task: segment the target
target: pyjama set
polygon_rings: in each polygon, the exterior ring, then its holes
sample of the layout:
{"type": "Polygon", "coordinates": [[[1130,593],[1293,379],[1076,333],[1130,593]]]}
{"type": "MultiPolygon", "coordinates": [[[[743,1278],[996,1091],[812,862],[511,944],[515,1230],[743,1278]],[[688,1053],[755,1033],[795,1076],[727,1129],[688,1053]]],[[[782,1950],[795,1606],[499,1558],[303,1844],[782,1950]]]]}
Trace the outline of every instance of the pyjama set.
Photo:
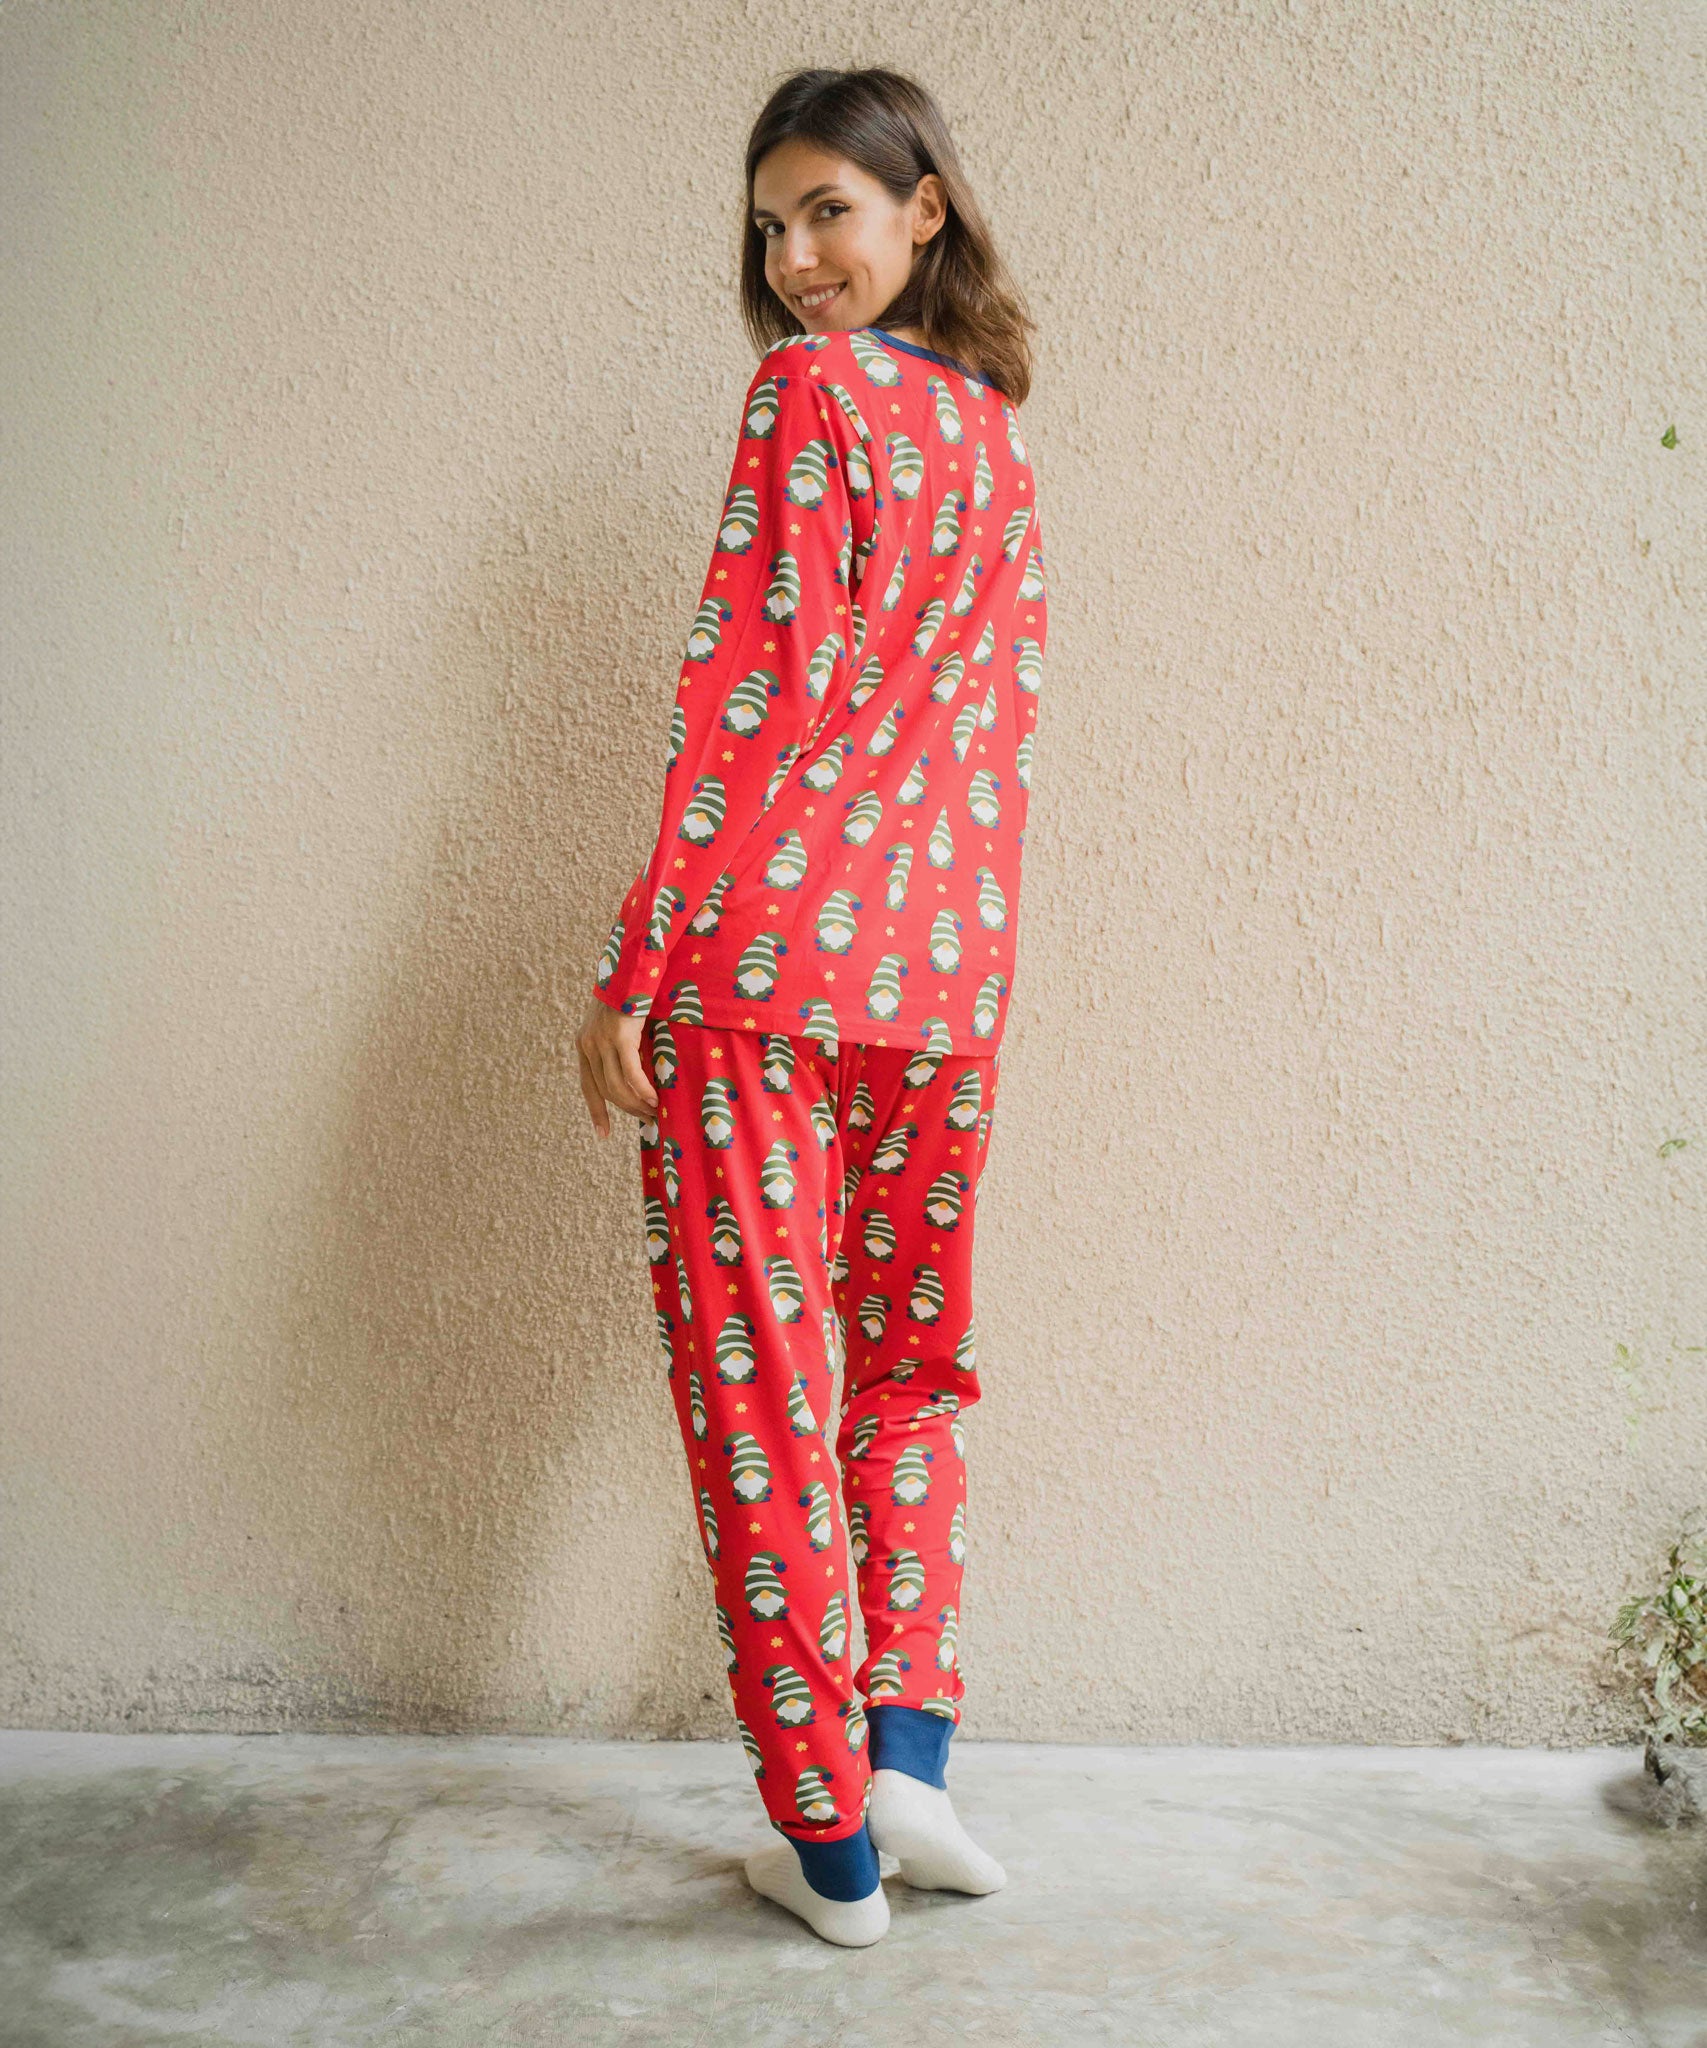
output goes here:
{"type": "Polygon", "coordinates": [[[941,1786],[947,1741],[962,1712],[959,1629],[968,1528],[963,1413],[979,1398],[971,1278],[976,1193],[988,1149],[1008,1002],[1045,630],[1041,540],[1029,462],[1010,401],[948,358],[872,327],[778,341],[752,376],[721,521],[678,682],[656,844],[622,905],[595,973],[598,999],[637,1018],[660,1108],[640,1129],[644,1224],[658,1326],[685,1449],[739,1729],[771,1822],[799,1845],[844,1843],[863,1830],[872,1770],[889,1764],[941,1786]],[[853,1599],[865,1624],[866,1654],[854,1667],[853,1599]]]}

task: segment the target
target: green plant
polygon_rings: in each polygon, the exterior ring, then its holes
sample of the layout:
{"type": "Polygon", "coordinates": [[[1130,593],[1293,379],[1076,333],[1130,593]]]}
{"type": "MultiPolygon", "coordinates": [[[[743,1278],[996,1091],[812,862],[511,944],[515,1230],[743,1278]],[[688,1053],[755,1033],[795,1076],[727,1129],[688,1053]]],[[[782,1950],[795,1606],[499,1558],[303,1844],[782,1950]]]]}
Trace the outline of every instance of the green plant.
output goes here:
{"type": "Polygon", "coordinates": [[[1703,1509],[1686,1516],[1683,1532],[1669,1553],[1666,1572],[1657,1590],[1630,1598],[1620,1609],[1608,1635],[1620,1646],[1620,1655],[1635,1665],[1641,1697],[1649,1717],[1648,1736],[1655,1741],[1707,1742],[1707,1532],[1703,1528],[1703,1509]]]}

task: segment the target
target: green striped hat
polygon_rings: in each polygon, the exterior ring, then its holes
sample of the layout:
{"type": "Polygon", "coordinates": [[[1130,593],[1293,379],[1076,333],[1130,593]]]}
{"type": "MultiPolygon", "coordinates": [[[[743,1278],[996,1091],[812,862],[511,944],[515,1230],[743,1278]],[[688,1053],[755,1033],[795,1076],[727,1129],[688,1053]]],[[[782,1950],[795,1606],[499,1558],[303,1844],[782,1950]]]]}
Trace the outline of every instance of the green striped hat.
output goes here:
{"type": "Polygon", "coordinates": [[[837,663],[846,650],[844,642],[839,632],[832,632],[826,636],[815,650],[806,667],[805,677],[808,694],[814,701],[822,701],[825,697],[837,663]]]}
{"type": "Polygon", "coordinates": [[[969,1176],[957,1169],[948,1167],[933,1180],[924,1197],[923,1212],[926,1219],[936,1229],[951,1230],[957,1227],[963,1212],[965,1190],[970,1186],[969,1176]]]}
{"type": "Polygon", "coordinates": [[[886,445],[890,458],[890,485],[894,497],[901,501],[911,501],[917,498],[924,476],[924,460],[921,450],[903,431],[895,430],[887,436],[886,445]]]}
{"type": "Polygon", "coordinates": [[[1007,978],[998,972],[992,972],[981,984],[974,999],[971,1029],[974,1037],[988,1038],[993,1035],[997,1018],[1000,995],[1007,987],[1007,978]]]}
{"type": "Polygon", "coordinates": [[[829,1491],[822,1481],[812,1481],[800,1496],[800,1503],[806,1510],[805,1524],[810,1548],[820,1553],[829,1548],[834,1539],[835,1529],[833,1504],[829,1491]]]}
{"type": "Polygon", "coordinates": [[[717,1196],[710,1204],[707,1212],[711,1227],[710,1240],[713,1257],[716,1263],[726,1266],[741,1264],[743,1256],[743,1241],[740,1223],[736,1212],[725,1196],[717,1196]]]}
{"type": "Polygon", "coordinates": [[[914,1266],[915,1282],[909,1298],[908,1314],[911,1320],[925,1324],[934,1324],[941,1315],[944,1299],[944,1288],[940,1273],[926,1261],[914,1266]]]}
{"type": "Polygon", "coordinates": [[[1035,696],[1040,692],[1042,676],[1042,651],[1037,640],[1028,636],[1018,636],[1013,643],[1015,662],[1014,679],[1016,689],[1035,696]]]}
{"type": "Polygon", "coordinates": [[[679,1065],[679,1052],[669,1018],[661,1016],[655,1020],[652,1030],[653,1051],[651,1069],[654,1078],[661,1088],[673,1088],[679,1065]]]}
{"type": "Polygon", "coordinates": [[[763,1264],[772,1308],[779,1322],[790,1323],[798,1320],[803,1312],[805,1299],[804,1284],[798,1270],[787,1254],[770,1255],[763,1264]]]}
{"type": "Polygon", "coordinates": [[[723,913],[723,898],[735,877],[724,867],[705,899],[689,920],[689,932],[696,932],[704,939],[717,929],[717,922],[723,913]]]}
{"type": "Polygon", "coordinates": [[[867,1701],[878,1701],[900,1695],[905,1689],[904,1672],[910,1668],[911,1658],[899,1650],[888,1650],[878,1657],[872,1668],[864,1688],[867,1701]]]}
{"type": "Polygon", "coordinates": [[[868,789],[847,804],[842,834],[844,842],[862,846],[867,843],[881,821],[883,804],[875,791],[868,789]]]}
{"type": "Polygon", "coordinates": [[[952,616],[964,617],[972,610],[976,599],[977,584],[983,570],[982,557],[975,552],[967,562],[958,591],[950,606],[952,616]]]}
{"type": "Polygon", "coordinates": [[[922,656],[928,652],[942,626],[946,613],[946,607],[939,597],[932,600],[918,611],[920,623],[915,633],[912,644],[914,653],[922,656]]]}
{"type": "Polygon", "coordinates": [[[748,1505],[769,1499],[772,1491],[771,1470],[763,1448],[749,1432],[735,1431],[725,1438],[724,1450],[731,1460],[731,1485],[737,1499],[748,1505]]]}
{"type": "Polygon", "coordinates": [[[869,755],[880,756],[888,754],[894,747],[903,714],[901,702],[898,698],[872,732],[863,750],[869,755]]]}
{"type": "Polygon", "coordinates": [[[822,1766],[807,1766],[801,1770],[796,1780],[795,1793],[796,1810],[800,1818],[814,1823],[827,1824],[843,1817],[830,1790],[829,1772],[822,1766]]]}
{"type": "Polygon", "coordinates": [[[776,766],[773,770],[761,800],[761,811],[768,810],[778,797],[794,762],[802,750],[803,740],[796,738],[778,754],[776,766]]]}
{"type": "Polygon", "coordinates": [[[885,679],[879,656],[873,654],[861,666],[850,689],[847,702],[849,709],[856,710],[862,707],[885,679]]]}
{"type": "Polygon", "coordinates": [[[792,890],[800,886],[808,870],[807,852],[804,841],[798,830],[791,828],[777,837],[777,851],[770,857],[763,876],[768,886],[782,890],[792,890]]]}
{"type": "Polygon", "coordinates": [[[740,955],[734,977],[734,993],[750,1000],[766,1000],[774,987],[777,977],[777,955],[783,946],[778,932],[767,930],[754,935],[740,955]]]}
{"type": "Polygon", "coordinates": [[[986,454],[985,444],[981,439],[976,445],[975,454],[973,488],[973,503],[976,509],[983,510],[989,506],[994,490],[994,476],[986,454]]]}
{"type": "Polygon", "coordinates": [[[896,794],[895,800],[898,806],[911,806],[922,802],[928,788],[928,768],[930,757],[928,751],[921,751],[896,794]]]}
{"type": "Polygon", "coordinates": [[[766,1093],[792,1093],[791,1084],[797,1064],[793,1043],[787,1034],[779,1032],[761,1033],[761,1077],[766,1093]]]}
{"type": "Polygon", "coordinates": [[[911,557],[910,549],[904,547],[880,602],[880,609],[885,612],[892,612],[898,607],[904,588],[911,557]]]}
{"type": "Polygon", "coordinates": [[[818,1043],[824,1056],[833,1060],[838,1055],[839,1029],[834,1011],[828,1002],[816,997],[800,1005],[802,1024],[801,1035],[818,1043]]]}
{"type": "Polygon", "coordinates": [[[952,700],[963,678],[965,670],[965,658],[959,651],[955,650],[946,656],[934,669],[935,678],[930,693],[933,700],[940,703],[946,703],[952,700]]]}
{"type": "Polygon", "coordinates": [[[979,769],[973,773],[966,794],[967,807],[974,820],[985,829],[993,828],[1000,821],[999,780],[989,770],[979,769]]]}
{"type": "Polygon", "coordinates": [[[619,960],[623,945],[626,927],[624,918],[619,914],[611,930],[597,966],[597,986],[602,989],[607,986],[619,960]]]}
{"type": "Polygon", "coordinates": [[[800,594],[800,576],[797,560],[791,552],[785,549],[778,552],[772,563],[771,580],[761,607],[765,616],[778,623],[790,622],[796,615],[800,594]]]}
{"type": "Polygon", "coordinates": [[[749,552],[756,537],[760,521],[758,500],[751,486],[738,483],[732,487],[726,499],[723,520],[718,533],[717,547],[720,551],[741,554],[749,552]]]}
{"type": "Polygon", "coordinates": [[[891,1125],[881,1137],[871,1156],[870,1169],[875,1174],[897,1175],[905,1171],[908,1160],[910,1141],[917,1131],[917,1126],[910,1122],[891,1125]]]}
{"type": "Polygon", "coordinates": [[[953,866],[955,857],[952,833],[949,825],[947,809],[945,804],[939,812],[927,842],[927,855],[932,865],[938,868],[948,868],[953,866]]]}
{"type": "Polygon", "coordinates": [[[848,756],[852,751],[851,739],[842,733],[825,752],[800,772],[800,783],[818,792],[827,792],[835,787],[840,778],[848,756]]]}
{"type": "Polygon", "coordinates": [[[858,934],[858,926],[854,911],[860,901],[849,889],[836,889],[829,894],[819,908],[816,921],[817,942],[821,950],[838,954],[846,953],[858,934]]]}
{"type": "Polygon", "coordinates": [[[753,1380],[756,1367],[756,1357],[753,1342],[754,1325],[742,1311],[731,1312],[722,1325],[716,1341],[714,1353],[719,1381],[728,1384],[743,1383],[753,1380]]]}
{"type": "Polygon", "coordinates": [[[790,1726],[808,1725],[816,1716],[810,1689],[804,1677],[793,1665],[786,1662],[777,1662],[766,1668],[763,1674],[763,1682],[771,1690],[773,1711],[779,1724],[790,1726]]]}
{"type": "Polygon", "coordinates": [[[927,388],[931,391],[934,402],[937,428],[942,441],[951,445],[959,445],[963,439],[963,424],[951,387],[940,377],[934,374],[927,377],[927,388]]]}
{"type": "Polygon", "coordinates": [[[700,1122],[707,1145],[717,1149],[728,1149],[733,1145],[736,1128],[732,1105],[737,1093],[731,1082],[720,1076],[714,1076],[705,1083],[700,1105],[700,1122]]]}
{"type": "Polygon", "coordinates": [[[828,1662],[838,1661],[846,1652],[849,1632],[849,1605],[846,1591],[838,1587],[828,1602],[820,1625],[818,1641],[821,1654],[828,1662]]]}
{"type": "Polygon", "coordinates": [[[976,870],[978,882],[977,906],[980,923],[985,929],[1002,930],[1007,922],[1006,899],[993,870],[986,866],[976,870]]]}
{"type": "Polygon", "coordinates": [[[763,1550],[756,1552],[746,1567],[743,1588],[750,1612],[759,1619],[774,1619],[788,1612],[788,1601],[781,1575],[787,1571],[787,1561],[776,1551],[763,1550]]]}
{"type": "Polygon", "coordinates": [[[886,908],[897,909],[906,906],[907,886],[914,850],[911,840],[896,840],[885,851],[885,859],[891,864],[886,890],[886,908]]]}
{"type": "Polygon", "coordinates": [[[678,831],[678,837],[695,845],[704,845],[714,838],[726,815],[726,792],[724,783],[716,775],[704,775],[695,782],[690,800],[685,808],[678,831]]]}
{"type": "Polygon", "coordinates": [[[732,609],[725,601],[709,596],[699,606],[687,639],[684,657],[686,661],[701,663],[709,661],[720,646],[722,628],[733,616],[732,609]]]}
{"type": "Polygon", "coordinates": [[[873,384],[886,389],[899,385],[902,380],[902,371],[894,356],[875,343],[863,333],[855,329],[850,336],[851,346],[855,359],[873,384]]]}
{"type": "Polygon", "coordinates": [[[957,715],[952,731],[953,752],[957,762],[963,762],[968,752],[978,725],[978,708],[976,702],[968,701],[957,715]]]}
{"type": "Polygon", "coordinates": [[[892,1498],[897,1504],[910,1506],[924,1503],[929,1498],[930,1482],[929,1466],[933,1455],[915,1440],[907,1444],[892,1467],[890,1481],[892,1498]]]}
{"type": "Polygon", "coordinates": [[[890,952],[880,956],[868,983],[865,999],[866,1013],[877,1021],[890,1021],[898,1012],[902,1001],[900,979],[908,971],[904,954],[890,952]]]}
{"type": "Polygon", "coordinates": [[[786,1140],[778,1138],[766,1154],[760,1169],[761,1198],[765,1207],[773,1209],[791,1207],[795,1199],[797,1181],[791,1162],[796,1153],[786,1140]]]}
{"type": "Polygon", "coordinates": [[[804,1375],[797,1371],[792,1374],[786,1398],[791,1433],[797,1437],[822,1434],[819,1422],[811,1406],[804,1375]]]}
{"type": "Polygon", "coordinates": [[[752,671],[732,688],[718,721],[722,728],[743,737],[749,737],[760,729],[768,715],[771,698],[780,693],[780,680],[774,671],[761,668],[752,671]]]}
{"type": "Polygon", "coordinates": [[[964,494],[957,487],[951,487],[940,502],[933,525],[931,551],[933,556],[951,555],[957,552],[962,538],[962,518],[966,502],[964,494]]]}
{"type": "Polygon", "coordinates": [[[862,1212],[864,1227],[862,1238],[862,1247],[867,1256],[877,1262],[886,1263],[893,1259],[898,1241],[895,1225],[885,1209],[872,1205],[862,1212]]]}
{"type": "Polygon", "coordinates": [[[870,430],[853,396],[844,385],[831,379],[824,387],[836,401],[851,424],[858,439],[863,442],[870,440],[870,430]]]}
{"type": "Polygon", "coordinates": [[[779,393],[775,378],[767,377],[754,388],[748,404],[744,422],[744,432],[749,438],[768,439],[774,429],[779,407],[779,393]]]}
{"type": "Polygon", "coordinates": [[[926,1580],[922,1561],[917,1551],[901,1546],[884,1562],[891,1576],[887,1604],[889,1611],[910,1611],[918,1607],[924,1595],[926,1580]]]}
{"type": "Polygon", "coordinates": [[[784,486],[784,494],[792,504],[808,509],[816,509],[823,501],[829,469],[835,465],[835,455],[830,443],[823,438],[815,437],[806,442],[793,459],[784,486]]]}

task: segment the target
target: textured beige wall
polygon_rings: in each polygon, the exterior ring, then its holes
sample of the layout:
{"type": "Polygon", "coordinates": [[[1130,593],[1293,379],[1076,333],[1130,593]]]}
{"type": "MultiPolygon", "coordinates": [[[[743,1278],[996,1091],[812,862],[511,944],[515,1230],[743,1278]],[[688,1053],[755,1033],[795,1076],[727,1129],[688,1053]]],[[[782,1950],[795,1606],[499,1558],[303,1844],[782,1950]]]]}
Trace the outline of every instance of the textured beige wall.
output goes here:
{"type": "Polygon", "coordinates": [[[667,710],[751,366],[730,294],[740,144],[764,92],[795,62],[893,62],[937,89],[1043,334],[1028,429],[1050,533],[1051,639],[1002,1112],[980,1214],[982,1405],[970,1415],[969,1735],[1119,1739],[1585,1741],[1633,1725],[1607,1683],[1602,1630],[1618,1597],[1655,1568],[1707,1465],[1707,414],[1703,10],[1693,5],[1316,4],[856,6],[795,43],[776,9],[251,4],[9,9],[1,19],[6,750],[4,1720],[89,1727],[465,1727],[727,1737],[728,1698],[641,1258],[634,1126],[600,1148],[579,1102],[571,1046],[608,919],[654,830],[667,710]]]}

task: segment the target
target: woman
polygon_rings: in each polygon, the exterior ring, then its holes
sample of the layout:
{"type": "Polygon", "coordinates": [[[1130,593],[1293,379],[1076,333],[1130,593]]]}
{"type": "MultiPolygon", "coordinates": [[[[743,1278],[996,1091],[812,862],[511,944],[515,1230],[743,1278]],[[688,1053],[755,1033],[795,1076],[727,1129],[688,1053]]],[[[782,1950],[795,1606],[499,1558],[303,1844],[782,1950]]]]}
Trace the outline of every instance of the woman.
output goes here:
{"type": "Polygon", "coordinates": [[[760,114],[748,146],[743,313],[763,356],[747,390],[729,490],[677,688],[658,837],[610,932],[579,1043],[582,1086],[597,1133],[609,1137],[607,1102],[641,1120],[641,1171],[654,1296],[741,1733],[770,1821],[783,1837],[747,1858],[748,1881],[836,1943],[866,1946],[888,1928],[877,1849],[914,1885],[988,1893],[1005,1875],[953,1816],[943,1766],[964,1693],[957,1657],[966,1500],[962,1415],[978,1398],[970,1263],[977,1187],[987,1155],[1007,1006],[1045,622],[1039,524],[1016,408],[1029,390],[1028,320],[1008,282],[931,95],[894,72],[809,70],[784,82],[760,114]],[[869,1654],[853,1670],[846,1548],[851,1547],[869,1654]],[[826,1439],[839,1345],[843,1381],[834,1459],[826,1439]]]}

